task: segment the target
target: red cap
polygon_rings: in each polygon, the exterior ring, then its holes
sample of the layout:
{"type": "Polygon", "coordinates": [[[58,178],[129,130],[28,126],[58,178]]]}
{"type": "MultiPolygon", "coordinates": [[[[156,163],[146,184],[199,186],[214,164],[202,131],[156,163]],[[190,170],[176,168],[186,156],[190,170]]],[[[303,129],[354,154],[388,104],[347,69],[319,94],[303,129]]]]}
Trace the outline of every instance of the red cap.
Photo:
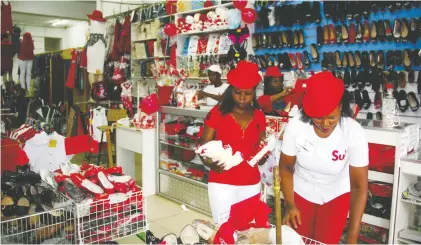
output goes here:
{"type": "Polygon", "coordinates": [[[345,89],[344,84],[342,80],[334,77],[332,73],[327,71],[323,71],[312,76],[307,80],[307,87],[306,92],[303,99],[303,107],[306,114],[310,117],[323,117],[329,115],[339,104],[342,98],[345,89]]]}
{"type": "Polygon", "coordinates": [[[265,77],[283,77],[283,75],[280,71],[278,67],[274,66],[271,66],[266,69],[265,77]]]}
{"type": "Polygon", "coordinates": [[[257,64],[242,60],[238,62],[238,64],[236,68],[229,71],[227,75],[227,79],[229,84],[236,88],[241,89],[250,89],[256,87],[262,79],[262,78],[259,73],[259,70],[257,64]]]}
{"type": "Polygon", "coordinates": [[[89,14],[87,15],[89,19],[101,22],[106,22],[106,20],[103,16],[102,12],[98,10],[94,10],[92,14],[89,14]]]}

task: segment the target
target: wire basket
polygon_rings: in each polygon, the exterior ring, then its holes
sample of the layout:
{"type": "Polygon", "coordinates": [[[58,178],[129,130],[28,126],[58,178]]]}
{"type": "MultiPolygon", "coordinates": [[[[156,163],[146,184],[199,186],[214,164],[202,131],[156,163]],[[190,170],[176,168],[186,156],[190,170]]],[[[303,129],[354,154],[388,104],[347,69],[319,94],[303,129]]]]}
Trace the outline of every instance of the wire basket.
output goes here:
{"type": "Polygon", "coordinates": [[[75,227],[75,220],[73,214],[72,202],[62,195],[57,195],[57,199],[58,207],[45,211],[32,214],[21,217],[8,219],[6,220],[2,217],[0,228],[1,234],[1,243],[6,244],[76,244],[75,227]]]}
{"type": "Polygon", "coordinates": [[[125,194],[124,193],[112,194],[117,198],[92,201],[76,204],[75,210],[77,219],[76,230],[77,228],[77,239],[79,244],[93,244],[104,243],[108,241],[112,241],[135,234],[146,231],[148,229],[146,219],[146,204],[141,191],[125,194]]]}

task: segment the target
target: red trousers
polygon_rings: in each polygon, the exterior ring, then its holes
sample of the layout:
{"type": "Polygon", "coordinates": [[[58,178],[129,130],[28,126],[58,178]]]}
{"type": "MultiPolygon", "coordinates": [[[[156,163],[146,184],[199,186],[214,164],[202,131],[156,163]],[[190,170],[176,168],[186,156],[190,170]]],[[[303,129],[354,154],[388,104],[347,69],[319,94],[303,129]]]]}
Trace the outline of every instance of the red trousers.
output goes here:
{"type": "Polygon", "coordinates": [[[316,204],[308,201],[296,193],[294,195],[295,204],[300,213],[301,219],[301,223],[296,230],[301,235],[326,244],[338,244],[346,224],[348,214],[350,206],[350,193],[346,193],[322,205],[316,204]]]}

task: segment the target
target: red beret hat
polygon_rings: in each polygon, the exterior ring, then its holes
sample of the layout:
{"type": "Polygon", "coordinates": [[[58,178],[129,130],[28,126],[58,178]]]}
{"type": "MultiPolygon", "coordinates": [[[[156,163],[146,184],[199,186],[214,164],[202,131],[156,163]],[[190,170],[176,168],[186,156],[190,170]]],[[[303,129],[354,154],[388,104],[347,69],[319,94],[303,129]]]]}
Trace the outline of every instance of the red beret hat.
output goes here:
{"type": "Polygon", "coordinates": [[[239,61],[236,68],[229,71],[227,75],[227,79],[229,84],[236,88],[241,89],[250,89],[256,87],[262,79],[262,78],[259,73],[259,70],[257,64],[242,60],[243,61],[239,61]]]}
{"type": "Polygon", "coordinates": [[[303,104],[304,112],[310,117],[323,117],[329,115],[339,104],[342,98],[345,89],[344,84],[342,80],[334,77],[332,73],[328,71],[324,71],[311,76],[307,81],[307,87],[306,92],[303,99],[303,104]]]}
{"type": "Polygon", "coordinates": [[[266,69],[265,77],[283,77],[283,75],[280,71],[278,67],[274,66],[271,66],[266,69]]]}

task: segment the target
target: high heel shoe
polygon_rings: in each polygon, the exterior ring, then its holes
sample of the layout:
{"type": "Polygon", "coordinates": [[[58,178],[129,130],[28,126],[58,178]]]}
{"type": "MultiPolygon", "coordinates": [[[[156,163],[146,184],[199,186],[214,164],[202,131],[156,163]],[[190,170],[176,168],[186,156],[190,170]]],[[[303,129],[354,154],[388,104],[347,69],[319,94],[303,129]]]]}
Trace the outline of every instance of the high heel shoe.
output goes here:
{"type": "Polygon", "coordinates": [[[356,51],[355,54],[355,65],[357,69],[360,69],[362,64],[361,59],[361,53],[358,51],[356,51]]]}
{"type": "Polygon", "coordinates": [[[409,25],[407,19],[403,18],[401,21],[401,37],[402,41],[406,42],[408,41],[409,29],[409,25]]]}
{"type": "Polygon", "coordinates": [[[311,65],[311,61],[309,53],[306,51],[304,51],[303,54],[304,64],[306,68],[309,68],[311,65]]]}
{"type": "MultiPolygon", "coordinates": [[[[377,35],[377,37],[376,39],[382,42],[384,42],[386,40],[385,25],[384,21],[383,20],[379,20],[377,23],[376,27],[376,31],[375,31],[377,35]]],[[[372,28],[372,32],[373,34],[373,30],[372,28]]]]}
{"type": "Polygon", "coordinates": [[[377,64],[377,68],[381,69],[379,70],[384,70],[384,63],[385,65],[384,59],[384,55],[383,51],[379,50],[378,52],[377,50],[377,56],[376,54],[377,58],[376,57],[377,64]]]}
{"type": "Polygon", "coordinates": [[[399,19],[396,19],[394,23],[393,34],[393,36],[396,42],[399,42],[401,37],[401,23],[399,19]]]}
{"type": "Polygon", "coordinates": [[[357,24],[356,37],[356,43],[361,43],[363,38],[363,25],[360,23],[357,24]]]}
{"type": "Polygon", "coordinates": [[[295,48],[298,48],[299,46],[299,35],[297,30],[294,30],[293,33],[293,41],[294,39],[293,43],[295,48]]]}
{"type": "Polygon", "coordinates": [[[331,44],[335,44],[336,42],[336,35],[335,28],[333,24],[332,24],[330,25],[329,26],[329,43],[331,44]]]}
{"type": "MultiPolygon", "coordinates": [[[[339,70],[342,69],[342,62],[340,52],[337,50],[335,53],[336,66],[339,70]]],[[[344,58],[345,60],[345,57],[344,58]]]]}
{"type": "Polygon", "coordinates": [[[323,28],[323,34],[324,40],[324,44],[329,44],[329,26],[327,25],[326,24],[323,28]]]}
{"type": "Polygon", "coordinates": [[[320,58],[318,50],[316,44],[311,44],[311,56],[314,63],[318,63],[319,62],[319,58],[320,58]]]}
{"type": "Polygon", "coordinates": [[[350,24],[348,34],[349,38],[348,39],[348,43],[352,44],[355,43],[356,37],[356,31],[355,26],[354,24],[350,24]]]}
{"type": "Polygon", "coordinates": [[[301,70],[304,70],[304,67],[302,55],[300,52],[297,52],[296,54],[297,68],[301,70]]]}
{"type": "Polygon", "coordinates": [[[394,40],[393,39],[393,33],[389,20],[384,20],[385,35],[387,40],[390,41],[394,40]]]}
{"type": "Polygon", "coordinates": [[[288,55],[291,65],[292,68],[296,69],[298,65],[297,64],[296,58],[295,58],[294,54],[290,53],[288,55]]]}
{"type": "Polygon", "coordinates": [[[348,53],[346,52],[344,52],[342,63],[342,67],[345,69],[349,66],[348,57],[348,53]]]}
{"type": "Polygon", "coordinates": [[[317,45],[320,46],[324,43],[323,34],[323,28],[320,26],[318,26],[317,29],[317,45]]]}
{"type": "Polygon", "coordinates": [[[419,35],[417,26],[417,22],[416,22],[415,18],[411,18],[410,20],[409,29],[408,40],[415,44],[417,42],[419,35]]]}
{"type": "Polygon", "coordinates": [[[371,24],[371,32],[370,34],[371,42],[376,42],[377,40],[377,22],[375,21],[374,20],[371,24]]]}
{"type": "Polygon", "coordinates": [[[341,27],[341,31],[342,41],[343,43],[347,43],[348,41],[348,31],[346,25],[343,24],[341,27]]]}
{"type": "Polygon", "coordinates": [[[355,60],[352,52],[348,52],[348,62],[350,67],[353,68],[355,67],[355,60]]]}
{"type": "Polygon", "coordinates": [[[299,36],[299,48],[303,48],[305,44],[303,30],[299,30],[298,32],[299,36]]]}
{"type": "Polygon", "coordinates": [[[369,56],[369,60],[370,66],[371,68],[375,68],[377,64],[376,63],[376,58],[375,53],[374,51],[370,51],[369,56]]]}
{"type": "Polygon", "coordinates": [[[371,34],[370,36],[370,29],[368,21],[365,21],[363,27],[363,42],[365,43],[369,42],[370,38],[371,34]]]}

